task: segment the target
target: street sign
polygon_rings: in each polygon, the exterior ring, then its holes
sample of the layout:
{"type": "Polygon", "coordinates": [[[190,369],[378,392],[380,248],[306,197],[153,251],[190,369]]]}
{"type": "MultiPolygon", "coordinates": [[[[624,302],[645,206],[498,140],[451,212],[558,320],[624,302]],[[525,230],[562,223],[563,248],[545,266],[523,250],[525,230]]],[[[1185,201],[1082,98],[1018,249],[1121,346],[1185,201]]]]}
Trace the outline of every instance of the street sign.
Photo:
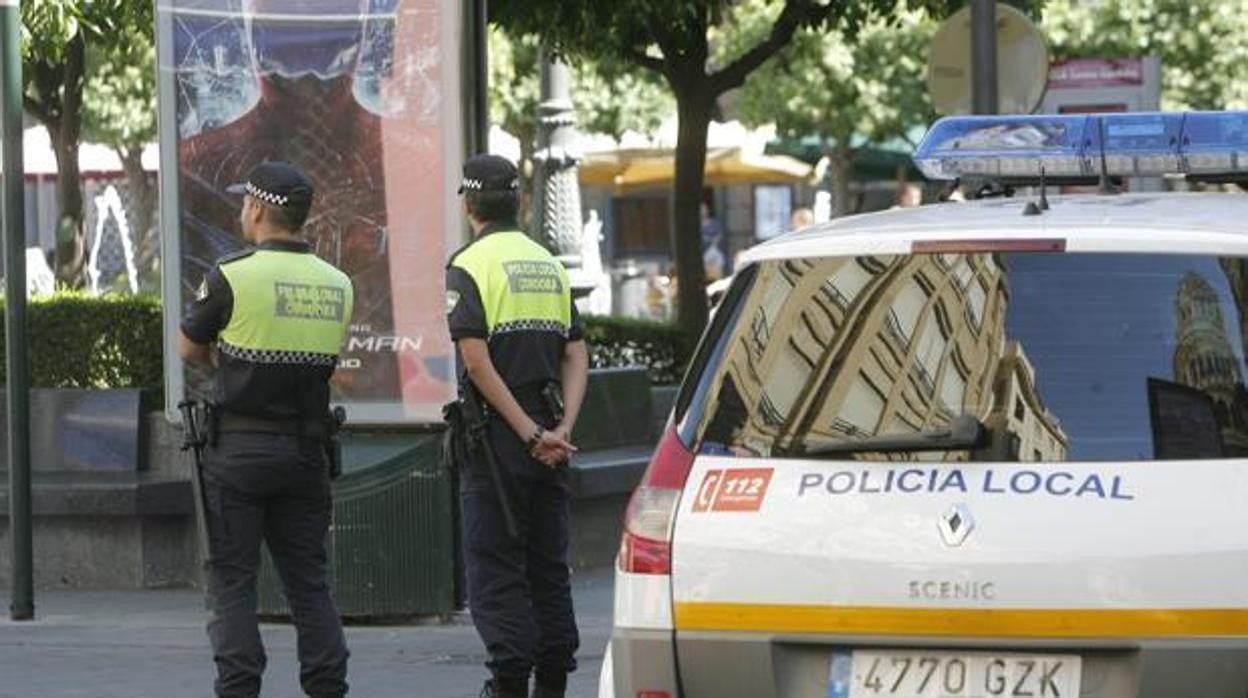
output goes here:
{"type": "MultiPolygon", "coordinates": [[[[1041,33],[1026,15],[1009,5],[998,4],[996,10],[998,114],[1024,114],[1033,112],[1043,96],[1048,75],[1049,53],[1041,33]]],[[[928,87],[935,109],[944,115],[972,114],[972,23],[971,8],[969,4],[944,22],[933,37],[928,60],[928,87]]]]}

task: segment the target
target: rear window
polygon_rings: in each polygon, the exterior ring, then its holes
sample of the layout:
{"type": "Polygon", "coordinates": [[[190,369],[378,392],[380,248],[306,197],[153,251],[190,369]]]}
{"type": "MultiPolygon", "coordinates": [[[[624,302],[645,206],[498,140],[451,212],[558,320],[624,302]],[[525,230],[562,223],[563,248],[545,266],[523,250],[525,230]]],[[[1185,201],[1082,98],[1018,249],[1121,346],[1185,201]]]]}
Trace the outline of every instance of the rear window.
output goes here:
{"type": "Polygon", "coordinates": [[[697,381],[685,423],[694,426],[700,452],[721,455],[799,457],[837,450],[836,457],[877,460],[1098,461],[1240,457],[1248,454],[1248,392],[1245,388],[1243,296],[1248,286],[1248,264],[1242,258],[1142,254],[1002,253],[840,257],[767,261],[754,270],[697,381]],[[973,448],[933,438],[970,418],[983,427],[973,448]],[[949,448],[895,446],[920,442],[949,448]]]}

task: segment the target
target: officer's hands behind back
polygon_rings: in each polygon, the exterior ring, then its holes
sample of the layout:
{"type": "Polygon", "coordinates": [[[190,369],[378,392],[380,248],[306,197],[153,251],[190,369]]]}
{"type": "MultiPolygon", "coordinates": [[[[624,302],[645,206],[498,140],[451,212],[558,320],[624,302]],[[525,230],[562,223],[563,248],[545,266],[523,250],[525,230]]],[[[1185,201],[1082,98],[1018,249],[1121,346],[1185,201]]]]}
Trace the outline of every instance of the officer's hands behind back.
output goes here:
{"type": "Polygon", "coordinates": [[[531,451],[531,456],[549,467],[556,467],[566,464],[572,455],[579,449],[569,441],[569,435],[565,427],[559,427],[554,430],[544,430],[531,451]]]}

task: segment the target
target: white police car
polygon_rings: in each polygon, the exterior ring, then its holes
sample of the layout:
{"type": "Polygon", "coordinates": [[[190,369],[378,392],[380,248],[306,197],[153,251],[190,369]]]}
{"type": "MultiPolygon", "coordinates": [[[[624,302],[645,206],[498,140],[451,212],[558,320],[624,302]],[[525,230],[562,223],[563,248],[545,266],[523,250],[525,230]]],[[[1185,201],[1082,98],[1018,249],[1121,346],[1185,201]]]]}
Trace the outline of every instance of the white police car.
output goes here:
{"type": "Polygon", "coordinates": [[[694,358],[665,434],[628,509],[616,580],[614,629],[600,695],[633,698],[722,696],[835,698],[1020,697],[1245,697],[1248,684],[1248,196],[1228,193],[1054,194],[1055,185],[1166,173],[1222,182],[1248,176],[1248,113],[1178,114],[951,118],[934,125],[915,157],[927,176],[940,179],[981,175],[1007,183],[1046,176],[1048,193],[906,209],[844,219],[786,236],[749,251],[694,358]]]}

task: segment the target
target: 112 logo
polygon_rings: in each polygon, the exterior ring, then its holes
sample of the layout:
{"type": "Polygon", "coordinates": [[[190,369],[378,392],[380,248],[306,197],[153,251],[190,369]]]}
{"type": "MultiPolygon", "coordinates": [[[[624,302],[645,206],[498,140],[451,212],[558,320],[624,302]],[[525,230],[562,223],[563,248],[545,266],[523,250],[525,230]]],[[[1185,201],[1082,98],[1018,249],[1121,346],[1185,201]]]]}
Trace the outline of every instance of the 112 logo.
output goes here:
{"type": "Polygon", "coordinates": [[[760,510],[773,474],[773,468],[753,468],[751,469],[717,469],[708,471],[699,487],[693,506],[693,512],[698,513],[710,511],[723,512],[755,512],[760,510]]]}

